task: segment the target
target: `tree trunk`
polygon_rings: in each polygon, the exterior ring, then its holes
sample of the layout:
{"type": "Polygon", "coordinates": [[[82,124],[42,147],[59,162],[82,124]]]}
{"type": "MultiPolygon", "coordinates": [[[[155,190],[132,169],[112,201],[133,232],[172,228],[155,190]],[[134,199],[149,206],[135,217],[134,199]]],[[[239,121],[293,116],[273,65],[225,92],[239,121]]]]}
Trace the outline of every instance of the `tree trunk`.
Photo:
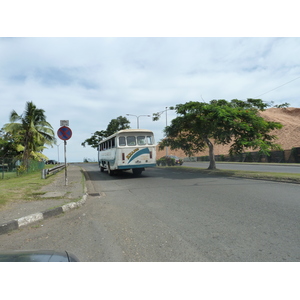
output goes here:
{"type": "Polygon", "coordinates": [[[212,142],[207,138],[205,138],[205,142],[206,142],[209,148],[209,153],[210,163],[208,169],[216,169],[216,165],[214,153],[214,146],[212,142]]]}

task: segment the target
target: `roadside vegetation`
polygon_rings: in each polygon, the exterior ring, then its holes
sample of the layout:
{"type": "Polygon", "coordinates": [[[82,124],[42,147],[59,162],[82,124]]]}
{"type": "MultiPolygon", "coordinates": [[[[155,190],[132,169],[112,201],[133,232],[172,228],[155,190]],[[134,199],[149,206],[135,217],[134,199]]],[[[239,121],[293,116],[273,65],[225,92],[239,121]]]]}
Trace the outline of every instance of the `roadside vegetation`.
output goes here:
{"type": "MultiPolygon", "coordinates": [[[[169,156],[165,156],[163,157],[159,158],[161,159],[156,160],[156,163],[159,167],[159,165],[166,166],[174,166],[176,165],[176,161],[175,158],[169,156]]],[[[177,165],[178,164],[182,165],[183,161],[183,159],[178,159],[177,165]]]]}
{"type": "MultiPolygon", "coordinates": [[[[37,171],[33,173],[24,174],[20,176],[16,177],[9,177],[0,181],[0,210],[6,204],[10,201],[19,201],[21,200],[26,201],[35,200],[36,197],[42,194],[37,192],[37,191],[44,186],[52,183],[55,178],[55,175],[50,176],[45,179],[41,179],[41,172],[37,171]]],[[[47,168],[51,167],[51,165],[47,165],[47,168]]]]}
{"type": "MultiPolygon", "coordinates": [[[[164,128],[165,137],[159,144],[159,149],[162,150],[166,147],[170,147],[171,150],[182,149],[187,156],[192,156],[194,153],[201,152],[207,148],[209,149],[209,159],[210,163],[208,169],[217,169],[216,164],[214,150],[214,144],[226,145],[230,145],[229,154],[238,154],[242,153],[247,149],[259,150],[260,154],[269,155],[271,150],[281,150],[280,145],[275,143],[277,137],[271,133],[275,129],[280,129],[284,126],[277,122],[269,122],[259,115],[259,111],[264,111],[269,105],[265,103],[260,99],[248,99],[245,101],[235,99],[228,101],[221,99],[219,100],[212,100],[208,103],[191,101],[184,104],[178,104],[174,109],[178,116],[172,120],[170,125],[164,128]]],[[[153,120],[159,120],[160,114],[154,114],[153,120]]]]}
{"type": "Polygon", "coordinates": [[[3,125],[3,126],[0,130],[0,167],[2,175],[0,179],[15,177],[12,175],[19,175],[34,172],[38,169],[42,169],[44,163],[48,158],[43,154],[43,150],[48,146],[53,146],[56,142],[55,136],[51,124],[47,122],[46,118],[45,111],[36,107],[32,102],[26,102],[24,113],[19,114],[13,109],[8,117],[10,122],[3,125]]]}

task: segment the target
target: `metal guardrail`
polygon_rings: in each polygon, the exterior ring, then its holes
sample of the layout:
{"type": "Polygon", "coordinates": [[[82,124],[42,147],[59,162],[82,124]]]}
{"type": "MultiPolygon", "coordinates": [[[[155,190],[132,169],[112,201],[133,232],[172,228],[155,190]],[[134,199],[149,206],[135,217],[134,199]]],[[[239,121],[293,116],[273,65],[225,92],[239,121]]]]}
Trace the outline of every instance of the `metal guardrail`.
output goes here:
{"type": "Polygon", "coordinates": [[[58,172],[64,168],[65,168],[65,164],[64,164],[51,168],[47,169],[43,169],[42,172],[42,179],[46,179],[47,175],[49,175],[54,174],[58,172]]]}

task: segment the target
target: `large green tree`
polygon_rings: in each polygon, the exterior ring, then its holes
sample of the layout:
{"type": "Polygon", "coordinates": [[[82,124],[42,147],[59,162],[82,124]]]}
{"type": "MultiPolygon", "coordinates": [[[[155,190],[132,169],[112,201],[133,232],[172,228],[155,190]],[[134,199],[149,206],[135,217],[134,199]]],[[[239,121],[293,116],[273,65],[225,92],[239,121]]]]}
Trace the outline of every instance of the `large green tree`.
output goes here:
{"type": "Polygon", "coordinates": [[[20,116],[14,109],[10,115],[10,123],[5,124],[3,128],[5,132],[9,133],[16,140],[18,144],[15,145],[16,149],[23,152],[22,158],[24,166],[28,166],[28,160],[31,158],[35,159],[39,156],[45,147],[46,144],[52,146],[56,141],[53,129],[51,125],[46,120],[45,112],[43,109],[39,109],[31,102],[26,102],[25,111],[20,116]]]}
{"type": "Polygon", "coordinates": [[[167,145],[172,149],[182,149],[186,155],[190,156],[194,153],[204,151],[208,146],[209,150],[210,163],[208,169],[216,169],[214,150],[214,144],[219,144],[223,145],[230,144],[230,153],[242,153],[246,148],[258,149],[262,153],[268,155],[271,149],[280,149],[280,145],[273,142],[277,137],[269,133],[273,130],[282,128],[282,124],[275,122],[271,122],[267,121],[259,115],[259,111],[265,110],[268,105],[264,103],[261,99],[249,99],[245,101],[235,99],[230,101],[222,100],[213,100],[208,103],[202,102],[188,102],[184,104],[179,104],[175,107],[178,117],[172,120],[171,125],[165,128],[166,138],[160,143],[159,148],[162,149],[167,145]]]}
{"type": "Polygon", "coordinates": [[[129,123],[130,125],[130,121],[125,117],[120,116],[115,119],[112,119],[105,130],[100,131],[96,131],[92,136],[84,141],[81,145],[85,148],[86,144],[94,148],[97,148],[100,141],[116,132],[124,129],[128,129],[130,128],[129,123]]]}

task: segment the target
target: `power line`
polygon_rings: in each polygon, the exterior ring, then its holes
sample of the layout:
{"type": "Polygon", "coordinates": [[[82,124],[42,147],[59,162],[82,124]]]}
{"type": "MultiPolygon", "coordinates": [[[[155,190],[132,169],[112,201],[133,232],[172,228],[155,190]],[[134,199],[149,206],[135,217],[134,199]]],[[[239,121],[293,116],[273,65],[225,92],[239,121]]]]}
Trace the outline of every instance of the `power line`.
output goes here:
{"type": "Polygon", "coordinates": [[[294,81],[300,78],[300,76],[294,79],[279,86],[275,88],[264,93],[254,97],[255,98],[257,98],[268,93],[277,89],[294,81]]]}

